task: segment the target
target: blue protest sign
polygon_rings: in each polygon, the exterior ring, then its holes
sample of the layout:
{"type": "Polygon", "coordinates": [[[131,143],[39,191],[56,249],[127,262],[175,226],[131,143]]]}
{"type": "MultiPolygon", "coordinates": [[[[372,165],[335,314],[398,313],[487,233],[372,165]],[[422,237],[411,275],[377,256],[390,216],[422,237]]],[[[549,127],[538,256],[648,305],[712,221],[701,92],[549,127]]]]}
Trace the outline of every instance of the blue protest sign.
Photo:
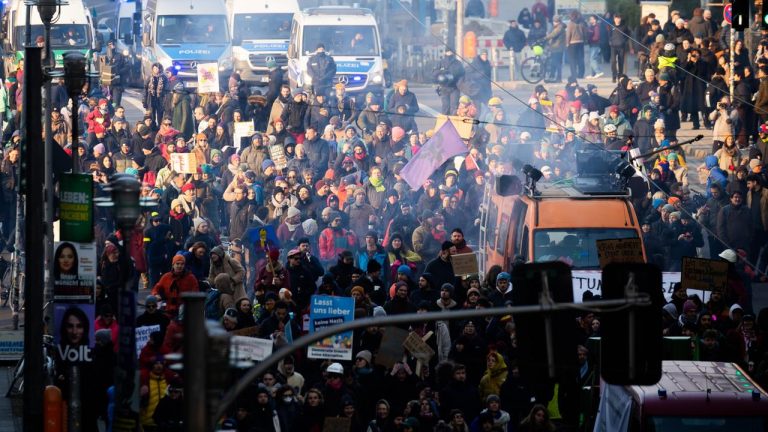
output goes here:
{"type": "MultiPolygon", "coordinates": [[[[354,316],[354,299],[350,297],[322,296],[312,296],[310,307],[310,332],[353,320],[354,316]]],[[[315,359],[352,360],[353,332],[349,331],[328,337],[308,347],[308,358],[315,359]]]]}

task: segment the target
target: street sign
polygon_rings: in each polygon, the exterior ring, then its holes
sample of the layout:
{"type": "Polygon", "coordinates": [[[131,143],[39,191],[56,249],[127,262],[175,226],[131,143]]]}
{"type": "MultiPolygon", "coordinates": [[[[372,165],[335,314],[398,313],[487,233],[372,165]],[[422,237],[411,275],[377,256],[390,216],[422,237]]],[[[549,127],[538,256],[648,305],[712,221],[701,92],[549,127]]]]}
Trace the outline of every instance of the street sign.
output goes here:
{"type": "Polygon", "coordinates": [[[733,23],[732,22],[732,5],[733,4],[729,3],[724,6],[723,10],[723,14],[724,20],[729,24],[733,23]]]}

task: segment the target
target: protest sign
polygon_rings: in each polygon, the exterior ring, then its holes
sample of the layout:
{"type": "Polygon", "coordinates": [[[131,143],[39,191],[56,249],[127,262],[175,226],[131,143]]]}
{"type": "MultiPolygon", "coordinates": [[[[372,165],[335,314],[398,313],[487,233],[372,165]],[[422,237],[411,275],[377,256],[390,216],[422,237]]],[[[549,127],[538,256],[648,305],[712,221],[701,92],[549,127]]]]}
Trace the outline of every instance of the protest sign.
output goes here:
{"type": "MultiPolygon", "coordinates": [[[[572,270],[573,297],[575,302],[580,303],[585,292],[589,291],[594,295],[602,295],[602,272],[599,270],[572,270]]],[[[662,272],[662,280],[665,299],[669,301],[672,297],[673,287],[675,283],[680,282],[681,278],[681,273],[677,272],[662,272]]]]}
{"type": "Polygon", "coordinates": [[[403,347],[415,358],[424,363],[428,363],[435,354],[434,350],[420,337],[414,332],[410,332],[403,343],[403,347]]]}
{"type": "Polygon", "coordinates": [[[702,291],[710,291],[716,288],[727,289],[728,262],[724,261],[690,257],[682,257],[682,277],[681,283],[684,288],[702,291]]]}
{"type": "Polygon", "coordinates": [[[383,331],[383,335],[379,349],[379,350],[375,357],[375,363],[388,369],[393,367],[395,363],[402,361],[404,350],[403,345],[409,334],[409,332],[403,329],[396,327],[386,327],[383,331]]]}
{"type": "Polygon", "coordinates": [[[444,123],[450,119],[451,122],[454,126],[460,137],[464,140],[469,140],[472,135],[472,129],[473,123],[471,118],[458,116],[452,116],[438,115],[435,123],[434,130],[439,130],[444,123]]]}
{"type": "Polygon", "coordinates": [[[87,243],[93,241],[93,177],[88,174],[81,174],[63,173],[60,182],[60,240],[87,243]]]}
{"type": "Polygon", "coordinates": [[[92,243],[57,242],[54,257],[54,301],[65,303],[95,303],[96,270],[96,246],[92,243]]]}
{"type": "Polygon", "coordinates": [[[287,160],[284,151],[283,146],[279,145],[273,145],[269,147],[270,159],[275,163],[275,167],[281,170],[287,168],[287,160]]]}
{"type": "Polygon", "coordinates": [[[472,252],[472,253],[457,254],[451,255],[451,260],[455,276],[475,275],[479,273],[477,258],[476,254],[472,252]]]}
{"type": "Polygon", "coordinates": [[[242,139],[245,138],[249,139],[255,132],[254,124],[251,120],[246,122],[235,122],[233,130],[233,143],[236,148],[242,147],[242,139]]]}
{"type": "Polygon", "coordinates": [[[24,356],[24,331],[0,330],[0,361],[11,360],[17,360],[24,356]]]}
{"type": "Polygon", "coordinates": [[[142,350],[149,340],[151,333],[160,331],[160,325],[153,325],[151,326],[144,326],[135,328],[136,352],[137,358],[138,358],[142,350]]]}
{"type": "Polygon", "coordinates": [[[209,93],[215,93],[220,91],[220,87],[218,71],[218,63],[206,63],[204,64],[197,64],[197,70],[198,88],[197,90],[198,94],[209,93]]]}
{"type": "Polygon", "coordinates": [[[628,238],[626,239],[615,239],[597,240],[596,243],[600,267],[603,268],[610,263],[640,263],[644,262],[641,240],[638,238],[628,238]]]}
{"type": "Polygon", "coordinates": [[[179,173],[188,174],[192,174],[197,173],[198,164],[194,153],[172,153],[170,156],[171,164],[173,171],[179,173]]]}
{"type": "Polygon", "coordinates": [[[351,418],[347,417],[325,417],[322,432],[347,432],[351,430],[351,418]]]}
{"type": "Polygon", "coordinates": [[[273,346],[273,341],[269,339],[264,339],[245,336],[232,336],[231,339],[230,353],[239,359],[247,359],[260,362],[272,354],[273,346]]]}
{"type": "Polygon", "coordinates": [[[59,356],[65,363],[77,363],[88,362],[92,361],[91,350],[95,344],[93,324],[95,320],[95,306],[91,304],[70,304],[56,303],[54,307],[54,321],[58,330],[54,333],[54,342],[58,349],[59,356]]]}
{"type": "MultiPolygon", "coordinates": [[[[310,307],[310,333],[328,327],[354,320],[354,299],[350,297],[322,296],[312,296],[310,307]]],[[[352,360],[352,349],[353,331],[348,331],[325,338],[308,347],[308,359],[352,360]]]]}

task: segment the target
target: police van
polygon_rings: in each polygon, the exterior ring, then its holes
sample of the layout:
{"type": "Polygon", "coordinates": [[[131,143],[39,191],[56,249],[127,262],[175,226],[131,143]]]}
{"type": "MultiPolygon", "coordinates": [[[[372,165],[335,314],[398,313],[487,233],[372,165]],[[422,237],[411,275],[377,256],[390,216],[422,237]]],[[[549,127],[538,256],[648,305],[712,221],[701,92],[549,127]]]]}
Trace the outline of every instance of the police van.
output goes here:
{"type": "Polygon", "coordinates": [[[128,75],[123,77],[123,83],[140,86],[142,85],[141,69],[141,16],[135,16],[136,12],[136,1],[121,1],[117,3],[115,36],[115,48],[124,58],[128,75]]]}
{"type": "MultiPolygon", "coordinates": [[[[67,4],[59,7],[53,17],[50,32],[50,44],[55,61],[55,68],[63,68],[63,53],[70,51],[78,51],[88,56],[92,51],[101,51],[101,45],[95,36],[95,31],[90,11],[85,6],[82,0],[70,0],[67,4]]],[[[18,63],[24,56],[26,14],[27,8],[24,0],[13,0],[6,11],[4,50],[6,54],[5,63],[6,72],[15,71],[18,63]]],[[[37,7],[30,7],[31,40],[34,45],[37,37],[44,36],[44,27],[37,7]]]]}
{"type": "Polygon", "coordinates": [[[232,35],[232,49],[234,68],[247,83],[257,85],[266,85],[269,80],[269,70],[266,63],[270,60],[274,60],[278,66],[285,71],[288,63],[287,54],[290,38],[290,27],[295,13],[299,11],[298,0],[228,0],[227,5],[228,20],[232,35]]]}
{"type": "Polygon", "coordinates": [[[226,87],[227,81],[233,69],[231,43],[231,34],[228,27],[225,3],[221,0],[187,0],[165,1],[152,0],[147,2],[143,25],[142,46],[142,76],[145,81],[151,75],[153,63],[160,63],[164,69],[174,69],[179,79],[189,87],[197,88],[197,65],[217,63],[220,87],[226,87]]]}
{"type": "Polygon", "coordinates": [[[288,75],[292,87],[310,87],[313,83],[307,72],[307,63],[319,44],[323,44],[327,53],[336,61],[337,73],[332,82],[340,82],[346,85],[347,92],[357,94],[371,92],[381,95],[385,84],[381,40],[376,20],[370,9],[334,6],[310,8],[295,14],[291,29],[291,35],[288,53],[288,75]]]}

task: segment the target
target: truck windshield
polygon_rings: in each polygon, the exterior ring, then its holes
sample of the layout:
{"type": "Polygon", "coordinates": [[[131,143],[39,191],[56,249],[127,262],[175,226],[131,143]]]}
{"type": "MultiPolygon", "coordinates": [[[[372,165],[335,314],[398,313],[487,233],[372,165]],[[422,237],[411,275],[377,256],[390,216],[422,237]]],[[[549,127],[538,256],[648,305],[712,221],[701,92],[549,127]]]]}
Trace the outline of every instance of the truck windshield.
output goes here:
{"type": "Polygon", "coordinates": [[[173,44],[196,43],[219,44],[226,44],[230,42],[227,28],[225,15],[166,15],[157,17],[157,43],[161,45],[173,44]]]}
{"type": "Polygon", "coordinates": [[[117,33],[118,35],[118,39],[123,40],[129,35],[131,35],[133,31],[133,23],[131,17],[120,17],[118,23],[118,29],[117,33]]]}
{"type": "Polygon", "coordinates": [[[290,39],[290,25],[292,20],[293,14],[289,13],[281,14],[238,14],[234,16],[233,25],[233,38],[240,41],[247,40],[286,40],[290,39]]]}
{"type": "Polygon", "coordinates": [[[576,229],[534,230],[534,258],[536,262],[543,262],[557,260],[561,258],[565,258],[571,261],[574,268],[582,269],[591,268],[599,268],[599,263],[596,245],[596,240],[613,239],[638,238],[637,232],[632,229],[600,228],[580,228],[576,229]]]}
{"type": "Polygon", "coordinates": [[[765,432],[765,419],[758,417],[675,417],[660,416],[662,417],[652,417],[648,427],[648,432],[686,432],[690,431],[703,432],[736,431],[743,432],[765,432]]]}
{"type": "MultiPolygon", "coordinates": [[[[87,25],[83,24],[53,24],[51,27],[51,47],[54,49],[87,49],[91,48],[91,36],[87,25]]],[[[23,47],[25,40],[25,26],[16,26],[16,47],[23,47]]],[[[31,25],[31,39],[33,43],[38,36],[43,36],[44,30],[43,25],[31,25]]]]}
{"type": "Polygon", "coordinates": [[[334,26],[324,25],[322,26],[305,26],[303,33],[303,50],[306,52],[313,52],[319,43],[323,43],[327,52],[334,56],[372,56],[379,55],[379,49],[376,28],[371,25],[347,26],[334,26]]]}

